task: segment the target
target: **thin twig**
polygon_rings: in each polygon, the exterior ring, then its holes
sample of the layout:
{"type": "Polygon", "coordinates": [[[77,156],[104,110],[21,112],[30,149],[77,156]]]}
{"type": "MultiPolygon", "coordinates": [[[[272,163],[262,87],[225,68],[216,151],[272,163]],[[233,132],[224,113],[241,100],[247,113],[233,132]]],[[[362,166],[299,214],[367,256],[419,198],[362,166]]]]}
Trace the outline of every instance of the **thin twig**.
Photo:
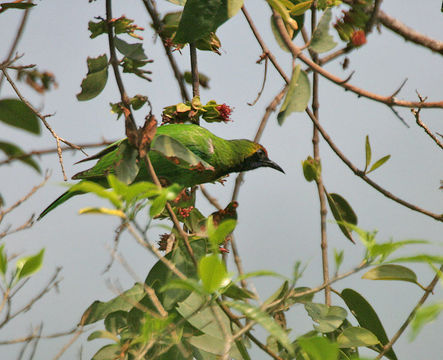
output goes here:
{"type": "Polygon", "coordinates": [[[375,0],[374,3],[372,11],[369,19],[366,24],[365,29],[365,33],[368,34],[372,31],[374,25],[379,15],[380,8],[382,1],[383,0],[375,0]]]}
{"type": "Polygon", "coordinates": [[[171,49],[167,44],[165,40],[161,37],[163,25],[157,12],[154,5],[151,0],[142,0],[153,22],[154,27],[157,33],[159,34],[163,44],[164,49],[173,72],[180,90],[182,98],[185,102],[190,100],[185,84],[184,78],[182,73],[179,69],[174,57],[173,57],[171,49]]]}
{"type": "MultiPolygon", "coordinates": [[[[326,284],[329,280],[328,242],[327,239],[326,223],[327,211],[325,190],[321,173],[315,179],[320,206],[320,227],[321,243],[322,265],[323,280],[326,284]]],[[[318,73],[314,72],[313,75],[312,110],[315,117],[319,122],[319,114],[318,73]]],[[[313,129],[312,143],[313,145],[313,156],[316,161],[320,162],[319,135],[318,130],[314,124],[313,129]]],[[[316,3],[315,1],[311,7],[311,34],[313,34],[317,23],[316,3]]],[[[331,301],[330,286],[325,286],[325,304],[330,307],[331,301]]],[[[318,55],[314,52],[309,52],[314,63],[318,63],[318,55]]]]}
{"type": "Polygon", "coordinates": [[[340,78],[329,72],[311,60],[302,53],[300,48],[297,47],[292,41],[285,27],[280,15],[274,11],[273,16],[274,16],[277,29],[284,42],[294,57],[297,57],[313,70],[332,82],[356,94],[360,97],[365,97],[375,101],[383,103],[389,106],[399,106],[411,108],[411,107],[424,108],[443,108],[443,101],[431,102],[419,102],[399,100],[391,96],[384,96],[370,92],[345,82],[340,78]]]}
{"type": "Polygon", "coordinates": [[[58,286],[62,279],[57,277],[59,274],[62,268],[60,267],[56,269],[54,274],[45,287],[24,306],[18,310],[15,311],[12,315],[8,314],[5,318],[0,324],[0,329],[11,320],[17,316],[29,310],[35,303],[43,298],[43,296],[53,289],[53,288],[58,286]]]}
{"type": "MultiPolygon", "coordinates": [[[[271,102],[267,107],[265,113],[262,118],[253,140],[255,142],[259,142],[266,126],[268,120],[270,116],[276,109],[279,104],[283,98],[287,90],[286,85],[274,98],[271,102]]],[[[236,178],[233,192],[231,199],[231,201],[236,201],[238,197],[239,190],[242,183],[243,183],[244,173],[240,173],[236,178]]]]}
{"type": "MultiPolygon", "coordinates": [[[[197,262],[192,249],[189,242],[188,236],[181,227],[177,217],[172,208],[170,204],[167,202],[165,207],[175,227],[179,234],[183,239],[186,248],[196,268],[197,268],[197,262]]],[[[144,159],[149,173],[154,182],[159,189],[163,188],[156,174],[150,159],[149,156],[145,156],[144,159]]]]}
{"type": "MultiPolygon", "coordinates": [[[[0,166],[6,164],[19,160],[25,159],[32,156],[36,156],[52,154],[58,152],[58,148],[47,148],[49,149],[35,150],[22,154],[18,155],[10,156],[6,159],[0,161],[0,166]]],[[[76,145],[83,149],[88,148],[93,148],[105,146],[110,145],[116,141],[111,141],[103,140],[102,142],[96,143],[88,143],[76,145]]],[[[62,146],[61,149],[63,151],[70,151],[79,150],[68,146],[62,146]]]]}
{"type": "Polygon", "coordinates": [[[221,210],[223,209],[216,198],[215,198],[208,192],[203,184],[200,184],[199,186],[202,193],[205,197],[217,210],[221,210]]]}
{"type": "MultiPolygon", "coordinates": [[[[3,63],[6,63],[10,61],[14,53],[22,35],[24,30],[27,19],[29,14],[30,8],[28,8],[24,10],[21,22],[17,31],[16,35],[12,44],[9,52],[6,58],[3,63]]],[[[4,78],[4,74],[2,74],[0,78],[0,89],[1,89],[4,78]]],[[[32,1],[28,1],[29,4],[32,1]]]]}
{"type": "Polygon", "coordinates": [[[413,29],[407,26],[398,20],[390,16],[384,12],[380,10],[378,14],[378,19],[381,23],[384,26],[401,36],[406,40],[430,49],[430,50],[438,53],[443,54],[443,42],[429,37],[425,35],[420,33],[413,29]]]}
{"type": "MultiPolygon", "coordinates": [[[[421,127],[436,144],[442,149],[443,149],[443,144],[429,129],[421,120],[420,117],[420,113],[421,109],[420,108],[416,110],[415,109],[411,109],[411,111],[414,116],[416,120],[417,125],[421,127]]],[[[425,99],[417,92],[417,94],[420,100],[420,101],[424,101],[425,99]]]]}
{"type": "MultiPolygon", "coordinates": [[[[433,291],[439,279],[439,274],[437,273],[432,280],[428,286],[425,292],[409,315],[408,317],[400,327],[399,329],[394,335],[391,339],[383,348],[383,351],[373,360],[379,360],[391,349],[394,344],[403,333],[414,318],[416,314],[419,309],[425,302],[429,296],[433,291]]],[[[443,266],[441,266],[439,271],[443,271],[443,266]]]]}
{"type": "Polygon", "coordinates": [[[380,186],[365,175],[363,171],[359,170],[338,148],[327,133],[320,124],[309,109],[306,109],[306,111],[311,120],[319,130],[322,136],[331,148],[342,161],[350,168],[352,172],[378,191],[385,196],[398,203],[412,210],[423,214],[433,218],[439,221],[443,221],[443,214],[436,214],[412,204],[394,195],[380,186]]]}
{"type": "Polygon", "coordinates": [[[53,360],[58,360],[66,351],[80,336],[83,332],[83,325],[79,325],[78,329],[74,334],[72,338],[66,343],[54,357],[53,360]]]}
{"type": "Polygon", "coordinates": [[[161,254],[159,250],[148,241],[140,236],[131,224],[126,224],[128,230],[139,244],[151,251],[155,256],[167,266],[169,270],[170,270],[182,280],[186,280],[188,278],[176,267],[177,266],[161,254]]]}
{"type": "MultiPolygon", "coordinates": [[[[19,338],[8,340],[4,340],[0,341],[0,345],[11,345],[15,344],[28,342],[32,340],[37,338],[37,335],[33,334],[26,337],[19,338]]],[[[48,335],[39,336],[38,338],[41,339],[51,339],[69,335],[75,333],[73,332],[77,331],[78,327],[76,327],[72,329],[67,331],[56,333],[48,335]]]]}
{"type": "MultiPolygon", "coordinates": [[[[248,331],[247,331],[245,335],[261,349],[269,355],[275,360],[283,360],[283,358],[278,355],[271,350],[268,346],[264,344],[248,331]]],[[[217,301],[217,302],[225,314],[229,317],[231,321],[241,329],[243,328],[242,324],[241,323],[238,319],[229,309],[229,308],[218,300],[217,301]]]]}
{"type": "Polygon", "coordinates": [[[259,44],[262,49],[263,53],[267,56],[276,69],[286,82],[288,84],[290,80],[285,73],[278,63],[274,55],[270,51],[263,40],[251,18],[244,5],[243,5],[241,9],[251,29],[259,44]]]}
{"type": "Polygon", "coordinates": [[[1,70],[8,81],[21,101],[42,121],[45,126],[50,132],[55,139],[57,144],[57,151],[63,175],[65,181],[67,181],[67,177],[65,171],[63,163],[62,152],[60,142],[62,142],[71,147],[78,150],[82,150],[80,147],[62,138],[53,130],[49,124],[46,119],[48,117],[52,115],[41,115],[38,110],[37,110],[23,97],[13,81],[7,73],[6,68],[2,67],[1,70]]]}
{"type": "Polygon", "coordinates": [[[126,122],[125,123],[126,128],[130,127],[135,130],[137,127],[135,120],[130,107],[128,95],[127,94],[118,68],[119,64],[119,61],[117,57],[114,39],[114,33],[112,23],[112,5],[111,0],[106,0],[106,17],[108,41],[110,56],[110,63],[113,69],[114,74],[119,91],[121,96],[121,100],[123,104],[128,111],[128,116],[125,115],[126,122]]]}
{"type": "Polygon", "coordinates": [[[264,57],[265,62],[265,66],[262,84],[261,88],[258,93],[254,101],[250,103],[249,102],[247,103],[249,106],[253,106],[257,103],[261,96],[264,90],[266,82],[267,77],[268,65],[268,58],[266,54],[263,54],[260,58],[260,60],[256,62],[259,63],[260,63],[264,57]]]}
{"type": "Polygon", "coordinates": [[[51,174],[47,173],[46,173],[44,178],[42,182],[35,186],[24,196],[8,208],[2,211],[0,211],[0,223],[1,223],[5,215],[6,215],[22,204],[24,202],[30,198],[33,194],[46,184],[51,174]]]}
{"type": "Polygon", "coordinates": [[[196,43],[190,43],[190,59],[191,65],[192,83],[193,97],[200,96],[199,87],[199,75],[197,57],[197,50],[195,44],[196,43]]]}

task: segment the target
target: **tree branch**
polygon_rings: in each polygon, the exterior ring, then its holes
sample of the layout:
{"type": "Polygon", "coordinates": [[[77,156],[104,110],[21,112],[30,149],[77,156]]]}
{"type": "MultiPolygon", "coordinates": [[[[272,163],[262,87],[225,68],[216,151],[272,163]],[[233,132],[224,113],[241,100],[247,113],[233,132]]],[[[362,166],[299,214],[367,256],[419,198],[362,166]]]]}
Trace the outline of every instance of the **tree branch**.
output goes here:
{"type": "Polygon", "coordinates": [[[277,29],[284,42],[294,57],[297,57],[307,65],[314,71],[318,73],[330,81],[356,94],[360,97],[364,97],[375,101],[383,103],[389,106],[398,106],[412,108],[410,107],[425,108],[443,108],[443,101],[433,102],[419,102],[400,100],[391,95],[389,96],[384,96],[376,94],[347,83],[347,82],[329,72],[311,60],[301,53],[301,49],[294,44],[288,34],[280,15],[274,12],[274,16],[277,29]]]}
{"type": "Polygon", "coordinates": [[[142,0],[153,22],[155,30],[159,34],[166,54],[169,62],[172,69],[181,93],[182,100],[186,101],[190,100],[185,84],[183,75],[179,69],[174,57],[173,57],[171,49],[165,42],[166,39],[163,39],[161,36],[163,26],[158,13],[156,10],[154,5],[151,0],[142,0]]]}
{"type": "Polygon", "coordinates": [[[434,52],[436,52],[443,55],[443,42],[438,40],[433,39],[427,36],[422,34],[411,28],[407,26],[398,20],[390,16],[384,12],[380,10],[378,14],[378,20],[386,27],[401,36],[406,40],[427,48],[434,52]]]}
{"type": "MultiPolygon", "coordinates": [[[[391,349],[394,344],[403,333],[406,329],[415,316],[420,307],[423,305],[429,296],[433,291],[439,279],[439,274],[437,273],[432,280],[426,289],[425,293],[423,295],[409,315],[408,317],[388,343],[383,347],[383,351],[373,360],[379,360],[391,349]]],[[[443,266],[441,266],[439,271],[443,271],[443,266]]]]}
{"type": "Polygon", "coordinates": [[[338,148],[323,128],[309,109],[306,109],[306,111],[311,120],[319,130],[322,136],[339,158],[350,168],[352,172],[378,191],[385,196],[398,203],[412,210],[423,214],[433,218],[439,221],[443,221],[443,214],[436,214],[429,211],[421,208],[408,202],[399,198],[383,188],[379,185],[366,176],[363,171],[359,170],[338,148]]]}

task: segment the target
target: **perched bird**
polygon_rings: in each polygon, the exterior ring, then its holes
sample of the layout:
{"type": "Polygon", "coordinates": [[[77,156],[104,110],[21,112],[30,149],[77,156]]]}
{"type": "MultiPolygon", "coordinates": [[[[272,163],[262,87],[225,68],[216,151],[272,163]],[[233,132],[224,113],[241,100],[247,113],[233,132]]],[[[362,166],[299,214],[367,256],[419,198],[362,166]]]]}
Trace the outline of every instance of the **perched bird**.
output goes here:
{"type": "MultiPolygon", "coordinates": [[[[261,145],[248,140],[226,140],[218,137],[206,129],[194,124],[171,124],[158,127],[157,131],[151,145],[151,150],[148,154],[158,177],[164,186],[175,183],[185,187],[191,187],[196,185],[215,181],[233,172],[241,172],[255,169],[261,167],[270,167],[284,173],[281,167],[269,159],[265,148],[261,145]]],[[[95,166],[87,170],[78,173],[71,178],[75,180],[86,180],[98,183],[103,186],[107,186],[106,176],[110,174],[115,174],[117,165],[123,161],[124,153],[122,149],[127,148],[128,140],[124,139],[109,146],[97,154],[81,161],[98,160],[95,166]]],[[[67,191],[47,207],[40,215],[39,220],[56,207],[70,198],[83,193],[79,191],[67,191]]],[[[144,161],[139,161],[139,171],[133,182],[152,180],[144,161]]]]}

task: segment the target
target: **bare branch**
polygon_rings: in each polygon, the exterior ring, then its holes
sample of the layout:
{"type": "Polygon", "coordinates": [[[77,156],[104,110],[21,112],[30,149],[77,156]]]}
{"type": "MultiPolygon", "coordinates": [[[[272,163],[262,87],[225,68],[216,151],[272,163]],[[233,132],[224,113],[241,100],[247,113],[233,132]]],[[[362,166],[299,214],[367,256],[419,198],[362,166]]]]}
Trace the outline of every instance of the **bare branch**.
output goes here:
{"type": "Polygon", "coordinates": [[[0,223],[1,223],[5,215],[6,215],[22,204],[24,202],[30,198],[33,194],[46,184],[51,174],[47,173],[46,173],[44,178],[42,182],[39,184],[35,186],[24,196],[12,205],[7,209],[0,211],[0,223]]]}
{"type": "Polygon", "coordinates": [[[274,16],[277,28],[284,42],[294,57],[297,57],[313,70],[332,82],[342,87],[347,90],[351,91],[361,97],[365,97],[375,101],[383,103],[389,106],[395,106],[425,108],[443,108],[443,101],[435,102],[419,102],[399,100],[391,96],[384,96],[373,93],[353,85],[349,84],[326,70],[305,56],[297,46],[292,42],[290,37],[288,34],[280,15],[274,12],[274,16]]]}
{"type": "Polygon", "coordinates": [[[378,14],[378,20],[386,27],[401,36],[406,40],[430,49],[431,51],[443,54],[443,42],[438,40],[433,39],[425,35],[420,33],[413,29],[407,26],[398,20],[390,16],[384,12],[380,10],[378,14]]]}
{"type": "Polygon", "coordinates": [[[398,203],[412,210],[423,214],[433,218],[439,221],[443,221],[443,214],[436,214],[412,204],[394,195],[373,181],[365,175],[363,171],[359,170],[338,148],[308,108],[306,111],[311,120],[319,130],[325,140],[340,159],[352,170],[354,174],[361,178],[367,183],[378,191],[385,196],[398,203]]]}
{"type": "MultiPolygon", "coordinates": [[[[11,156],[4,160],[0,160],[0,166],[6,164],[19,160],[27,158],[31,156],[36,156],[52,154],[58,152],[58,148],[47,148],[49,149],[35,150],[19,155],[11,156]]],[[[78,146],[83,149],[86,148],[93,148],[105,146],[112,144],[116,140],[112,141],[103,140],[102,142],[96,143],[91,143],[79,144],[78,146]]],[[[72,151],[79,150],[68,146],[61,147],[61,151],[72,151]]]]}
{"type": "MultiPolygon", "coordinates": [[[[24,30],[27,19],[29,14],[30,8],[28,8],[24,10],[21,22],[17,31],[16,35],[12,44],[9,52],[6,58],[3,62],[4,63],[8,63],[11,59],[14,53],[22,35],[24,30]]],[[[4,78],[4,74],[2,74],[0,78],[0,89],[1,89],[4,78]]],[[[32,1],[27,1],[30,2],[32,1]]]]}
{"type": "MultiPolygon", "coordinates": [[[[403,333],[414,318],[416,314],[419,309],[425,302],[429,296],[433,291],[439,279],[439,274],[437,273],[432,280],[426,289],[425,292],[409,315],[408,317],[388,343],[383,347],[383,351],[373,360],[379,360],[391,349],[394,344],[403,333]]],[[[443,271],[443,266],[441,266],[439,271],[443,271]]]]}
{"type": "Polygon", "coordinates": [[[67,177],[65,171],[63,163],[62,152],[60,142],[62,142],[74,149],[81,150],[80,147],[62,138],[53,130],[49,124],[46,119],[48,117],[52,115],[41,115],[21,94],[13,81],[8,74],[5,67],[2,65],[1,70],[8,81],[21,101],[42,121],[45,126],[50,132],[55,139],[57,144],[57,151],[63,175],[65,181],[67,181],[67,177]]]}
{"type": "MultiPolygon", "coordinates": [[[[190,100],[186,87],[183,75],[178,68],[178,66],[172,54],[170,47],[166,44],[165,39],[161,38],[163,45],[165,51],[169,62],[172,69],[175,77],[179,86],[182,98],[185,102],[190,100]]],[[[153,22],[156,32],[160,34],[160,38],[163,26],[158,13],[152,0],[142,0],[153,22]]]]}
{"type": "MultiPolygon", "coordinates": [[[[421,109],[420,108],[416,110],[415,109],[411,109],[411,111],[414,116],[416,120],[417,125],[421,127],[432,140],[442,149],[443,149],[443,144],[429,129],[421,120],[420,117],[420,113],[421,109]]],[[[421,102],[427,100],[421,96],[417,90],[417,94],[421,102]]]]}

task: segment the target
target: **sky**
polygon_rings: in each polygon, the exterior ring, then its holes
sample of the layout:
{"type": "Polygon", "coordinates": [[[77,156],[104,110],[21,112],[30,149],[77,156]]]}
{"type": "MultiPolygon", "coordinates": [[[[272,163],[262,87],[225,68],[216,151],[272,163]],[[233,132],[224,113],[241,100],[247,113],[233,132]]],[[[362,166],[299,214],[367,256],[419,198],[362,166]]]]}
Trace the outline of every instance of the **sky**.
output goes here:
{"type": "MultiPolygon", "coordinates": [[[[43,333],[47,334],[67,330],[79,321],[82,313],[94,300],[107,300],[115,296],[115,288],[130,288],[135,281],[143,280],[156,260],[127,234],[121,238],[118,251],[129,263],[139,278],[135,279],[116,261],[109,272],[103,272],[110,260],[117,219],[103,216],[78,216],[77,211],[83,207],[105,203],[89,195],[73,199],[27,230],[10,236],[4,240],[8,253],[27,255],[45,248],[44,267],[22,290],[17,302],[17,308],[45,285],[57,267],[62,267],[63,280],[58,291],[49,293],[27,313],[0,330],[0,341],[25,336],[31,327],[43,323],[43,333]]],[[[239,197],[239,220],[235,235],[246,272],[267,268],[290,277],[296,260],[308,265],[299,286],[316,286],[322,283],[318,198],[315,185],[305,182],[300,163],[312,153],[312,123],[304,113],[291,114],[280,127],[273,113],[260,142],[267,148],[270,157],[286,171],[285,175],[267,168],[247,172],[239,197]]],[[[98,142],[124,137],[124,123],[109,112],[109,103],[118,101],[119,94],[111,71],[105,90],[94,100],[79,103],[75,96],[86,73],[86,57],[96,57],[107,52],[106,36],[89,39],[87,24],[96,16],[105,16],[104,1],[73,3],[65,0],[36,1],[17,51],[23,55],[20,64],[38,64],[39,69],[51,71],[57,79],[58,88],[40,96],[19,82],[22,94],[45,114],[54,114],[48,120],[58,134],[74,143],[98,142]]],[[[438,188],[443,177],[442,153],[415,123],[409,108],[397,108],[407,127],[385,105],[355,96],[320,77],[320,121],[335,143],[357,167],[364,168],[364,136],[369,135],[375,160],[390,153],[391,160],[371,175],[372,179],[399,197],[436,213],[441,213],[443,194],[438,188]]],[[[202,103],[213,99],[233,107],[232,124],[208,124],[211,131],[223,138],[253,138],[265,109],[284,84],[278,74],[270,65],[264,92],[255,106],[248,106],[261,88],[264,66],[256,64],[261,51],[243,16],[239,14],[218,29],[217,34],[222,44],[221,55],[199,51],[199,70],[210,77],[210,90],[201,90],[202,103]]],[[[326,65],[327,70],[345,79],[354,70],[351,83],[381,95],[392,94],[404,80],[409,79],[397,98],[416,101],[416,90],[433,101],[441,100],[443,74],[442,57],[406,41],[384,28],[371,34],[366,45],[350,54],[349,70],[343,70],[339,61],[326,65]]],[[[344,195],[358,215],[360,228],[378,231],[378,241],[417,239],[431,240],[435,245],[411,248],[410,252],[442,253],[442,223],[396,204],[371,188],[349,170],[321,140],[322,173],[327,191],[344,195]]],[[[150,28],[150,23],[141,1],[114,2],[113,13],[115,17],[124,14],[146,29],[143,44],[146,53],[151,60],[152,84],[129,75],[123,77],[129,94],[146,94],[158,118],[163,107],[180,102],[181,98],[160,43],[150,28]]],[[[399,328],[422,294],[422,290],[412,283],[360,280],[360,273],[334,285],[337,291],[350,287],[360,292],[373,305],[390,336],[399,328]]],[[[420,32],[438,39],[443,29],[439,3],[433,1],[419,2],[382,2],[382,10],[420,32]]],[[[37,214],[65,190],[57,157],[52,155],[39,158],[42,169],[49,169],[52,175],[48,184],[0,225],[0,232],[7,223],[19,225],[33,213],[37,214]]],[[[425,327],[414,342],[409,342],[407,333],[396,343],[395,350],[400,359],[438,359],[443,351],[441,336],[443,324],[441,319],[425,327]]],[[[32,170],[18,163],[0,167],[0,191],[7,204],[12,204],[43,179],[32,170]]],[[[279,48],[269,27],[270,12],[265,2],[249,0],[245,3],[266,43],[288,75],[292,64],[291,57],[279,48]]],[[[44,128],[41,136],[33,136],[0,123],[0,140],[13,141],[28,151],[55,147],[55,141],[44,128]]],[[[331,265],[333,248],[345,251],[344,272],[358,264],[364,251],[362,244],[353,245],[346,240],[333,222],[327,223],[331,265]]],[[[6,54],[22,13],[12,10],[1,14],[0,31],[0,54],[6,54]]],[[[100,346],[100,341],[85,342],[91,328],[61,358],[77,358],[82,344],[83,358],[90,358],[100,346]]],[[[312,322],[300,306],[288,315],[289,326],[299,335],[312,329],[312,322]]],[[[37,350],[36,359],[54,357],[69,338],[42,341],[37,350]]],[[[225,185],[210,184],[206,187],[223,205],[229,203],[235,177],[231,176],[225,185]]],[[[433,131],[443,133],[441,109],[422,110],[422,119],[433,131]]],[[[279,285],[277,280],[261,279],[254,282],[262,300],[271,295],[279,285]]],[[[73,165],[83,154],[64,152],[64,161],[69,178],[89,164],[73,165]]],[[[433,275],[427,266],[412,265],[421,284],[428,284],[433,275]]],[[[1,347],[2,358],[17,359],[20,346],[1,347]]],[[[185,49],[176,58],[181,70],[189,70],[189,52],[185,49]]],[[[204,214],[215,211],[204,198],[199,198],[197,206],[204,214]]],[[[158,0],[161,13],[181,9],[163,0],[158,0]]],[[[13,91],[5,81],[0,91],[0,98],[14,97],[13,91]]],[[[153,228],[150,234],[151,241],[156,241],[162,229],[153,228]]],[[[440,285],[429,302],[443,299],[440,285]]],[[[140,111],[135,114],[140,125],[146,114],[140,111]]],[[[341,300],[334,296],[333,303],[342,307],[341,300]]],[[[317,294],[315,300],[323,302],[323,294],[317,294]]],[[[265,358],[261,352],[253,352],[257,358],[265,358]]]]}

